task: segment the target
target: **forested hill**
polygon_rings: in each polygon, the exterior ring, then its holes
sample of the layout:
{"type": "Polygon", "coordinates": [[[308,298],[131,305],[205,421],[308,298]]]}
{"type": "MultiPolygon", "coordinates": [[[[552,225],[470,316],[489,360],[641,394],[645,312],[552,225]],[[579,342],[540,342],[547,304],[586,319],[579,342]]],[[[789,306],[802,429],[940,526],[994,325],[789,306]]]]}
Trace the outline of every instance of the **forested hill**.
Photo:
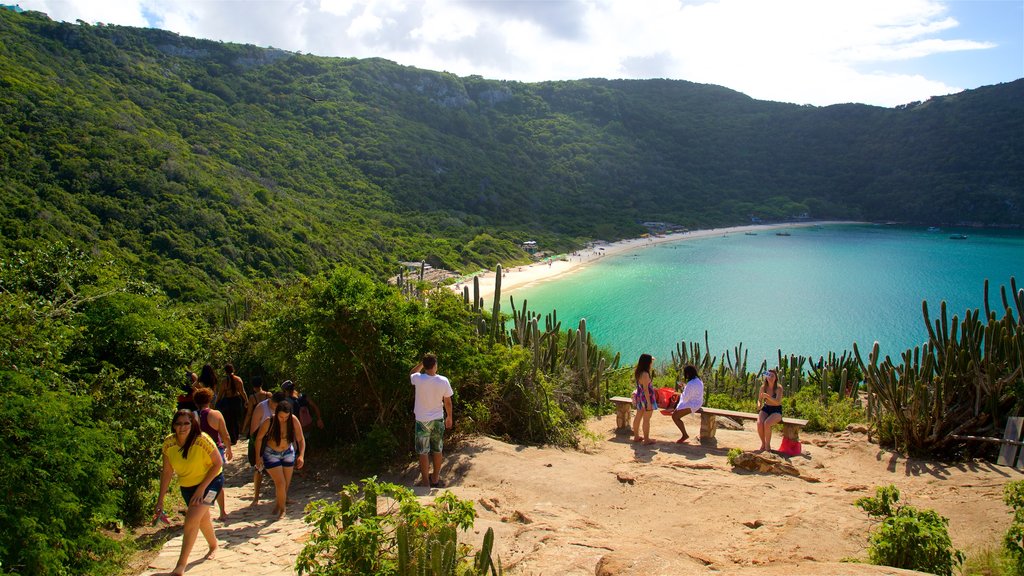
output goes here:
{"type": "Polygon", "coordinates": [[[40,13],[0,11],[0,251],[6,255],[42,239],[66,240],[106,250],[134,265],[175,297],[208,298],[226,283],[245,278],[314,273],[336,263],[348,263],[382,276],[395,271],[394,262],[421,258],[443,267],[467,269],[520,257],[515,243],[531,238],[553,248],[567,248],[580,239],[636,235],[645,219],[705,226],[796,216],[1015,226],[1024,223],[1024,79],[891,109],[860,105],[813,107],[759,101],[720,87],[668,80],[584,80],[525,84],[421,70],[378,59],[327,58],[188,38],[157,30],[53,22],[40,13]]]}

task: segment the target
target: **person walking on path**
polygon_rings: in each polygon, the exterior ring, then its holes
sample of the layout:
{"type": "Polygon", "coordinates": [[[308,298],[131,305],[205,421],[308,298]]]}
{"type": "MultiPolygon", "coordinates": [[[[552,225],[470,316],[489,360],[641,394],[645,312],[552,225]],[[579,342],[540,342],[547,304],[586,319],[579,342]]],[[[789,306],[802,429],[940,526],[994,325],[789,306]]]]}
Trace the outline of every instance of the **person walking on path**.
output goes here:
{"type": "Polygon", "coordinates": [[[180,554],[176,565],[171,574],[181,576],[185,573],[189,556],[200,531],[210,548],[204,559],[211,559],[215,556],[218,545],[210,515],[210,507],[223,487],[223,478],[221,474],[223,462],[215,444],[209,436],[201,432],[199,422],[194,412],[187,410],[178,410],[171,421],[172,433],[165,438],[162,447],[163,465],[160,482],[160,489],[156,505],[157,518],[165,518],[164,499],[173,475],[178,474],[181,496],[188,506],[186,514],[180,554]]]}
{"type": "MultiPolygon", "coordinates": [[[[245,415],[242,426],[242,433],[251,440],[255,438],[254,437],[251,423],[255,407],[264,401],[270,398],[272,394],[262,389],[262,380],[259,376],[252,378],[253,386],[253,392],[247,398],[245,415]]],[[[254,427],[258,429],[258,425],[254,427]]]]}
{"type": "Polygon", "coordinates": [[[636,388],[633,396],[636,413],[632,426],[633,436],[633,442],[642,442],[647,445],[656,443],[650,437],[650,420],[653,413],[658,407],[653,385],[652,370],[653,356],[645,353],[640,355],[639,359],[634,371],[634,377],[636,388]],[[640,436],[640,429],[642,423],[643,437],[640,436]]]}
{"type": "Polygon", "coordinates": [[[266,468],[274,483],[276,494],[274,514],[279,517],[284,515],[288,491],[294,469],[301,469],[304,463],[305,443],[301,425],[298,420],[292,413],[291,403],[282,401],[277,404],[274,416],[261,424],[256,440],[256,469],[266,468]]]}
{"type": "Polygon", "coordinates": [[[450,381],[445,377],[437,374],[437,357],[433,354],[426,354],[421,361],[410,371],[410,380],[415,389],[414,413],[415,417],[415,443],[421,475],[421,485],[428,487],[443,487],[440,477],[440,469],[442,464],[443,436],[445,429],[451,429],[453,424],[452,391],[450,381]],[[433,476],[430,475],[430,463],[431,459],[433,464],[433,476]]]}
{"type": "MultiPolygon", "coordinates": [[[[219,411],[209,408],[214,393],[208,388],[200,388],[194,394],[194,400],[198,409],[197,413],[201,431],[209,436],[215,443],[225,464],[233,458],[232,451],[230,445],[225,446],[224,439],[229,437],[223,415],[219,411]]],[[[217,496],[220,513],[218,520],[222,522],[227,522],[224,490],[222,489],[217,496]]],[[[222,468],[221,475],[222,484],[224,477],[222,468]]]]}
{"type": "Polygon", "coordinates": [[[264,470],[257,466],[256,437],[263,423],[270,419],[275,413],[279,403],[285,402],[286,396],[284,392],[279,390],[275,392],[267,399],[261,402],[254,407],[249,427],[249,438],[247,459],[254,472],[253,482],[254,488],[254,494],[251,506],[258,505],[264,470]]]}
{"type": "Polygon", "coordinates": [[[324,425],[319,408],[314,401],[305,394],[300,392],[291,380],[286,380],[281,387],[293,408],[293,414],[298,417],[303,427],[303,434],[307,436],[314,423],[318,429],[323,429],[324,425]]]}
{"type": "Polygon", "coordinates": [[[234,373],[236,369],[229,363],[224,366],[226,375],[217,394],[216,408],[224,414],[225,419],[230,438],[230,444],[234,445],[237,441],[244,416],[244,408],[247,402],[247,397],[242,379],[234,373]]]}
{"type": "Polygon", "coordinates": [[[762,374],[762,384],[759,390],[758,401],[758,419],[757,426],[758,434],[761,440],[761,445],[758,451],[771,451],[770,447],[772,432],[772,426],[782,421],[783,417],[781,404],[783,396],[783,387],[778,382],[777,370],[772,369],[762,374]]]}
{"type": "Polygon", "coordinates": [[[683,445],[689,437],[682,419],[687,415],[698,412],[701,408],[703,403],[704,386],[698,375],[696,368],[692,365],[686,365],[683,370],[683,379],[685,383],[679,401],[672,414],[673,421],[682,433],[681,437],[675,442],[683,445]]]}
{"type": "Polygon", "coordinates": [[[191,371],[186,371],[186,379],[181,388],[182,394],[177,397],[177,410],[185,409],[195,411],[196,407],[194,400],[194,393],[199,387],[197,374],[191,371]]]}

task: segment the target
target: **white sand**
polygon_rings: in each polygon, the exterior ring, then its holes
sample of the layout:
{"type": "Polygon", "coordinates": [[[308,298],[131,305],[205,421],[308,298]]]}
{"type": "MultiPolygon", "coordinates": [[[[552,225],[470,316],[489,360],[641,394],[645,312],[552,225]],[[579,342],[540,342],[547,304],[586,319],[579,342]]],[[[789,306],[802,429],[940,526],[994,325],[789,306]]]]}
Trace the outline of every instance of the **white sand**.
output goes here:
{"type": "MultiPolygon", "coordinates": [[[[749,232],[759,232],[787,228],[799,228],[833,224],[848,224],[852,222],[841,222],[827,221],[739,226],[686,232],[655,237],[627,239],[592,249],[582,250],[561,259],[531,264],[527,266],[511,267],[503,270],[501,291],[503,301],[515,290],[561,277],[581,269],[601,259],[626,252],[659,244],[749,232]]],[[[493,297],[495,274],[493,270],[480,275],[480,295],[488,307],[493,297]]],[[[452,285],[452,289],[461,294],[463,285],[468,285],[472,296],[472,279],[465,283],[452,285]]]]}

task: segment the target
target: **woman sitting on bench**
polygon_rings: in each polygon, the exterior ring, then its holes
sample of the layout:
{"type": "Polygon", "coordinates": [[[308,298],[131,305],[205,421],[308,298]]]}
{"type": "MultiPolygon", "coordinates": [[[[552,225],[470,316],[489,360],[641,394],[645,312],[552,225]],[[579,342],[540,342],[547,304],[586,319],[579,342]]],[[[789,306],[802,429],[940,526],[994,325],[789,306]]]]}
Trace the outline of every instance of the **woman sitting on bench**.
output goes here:
{"type": "Polygon", "coordinates": [[[761,443],[760,451],[771,450],[770,445],[773,425],[781,422],[783,418],[781,402],[783,397],[783,387],[778,382],[778,375],[776,370],[772,369],[762,374],[762,384],[759,391],[758,400],[758,419],[757,428],[761,443]]]}
{"type": "Polygon", "coordinates": [[[683,370],[684,387],[678,403],[672,413],[673,421],[683,434],[676,443],[683,444],[689,437],[682,419],[687,415],[699,411],[703,405],[704,386],[698,375],[696,368],[692,365],[686,365],[683,370]]]}

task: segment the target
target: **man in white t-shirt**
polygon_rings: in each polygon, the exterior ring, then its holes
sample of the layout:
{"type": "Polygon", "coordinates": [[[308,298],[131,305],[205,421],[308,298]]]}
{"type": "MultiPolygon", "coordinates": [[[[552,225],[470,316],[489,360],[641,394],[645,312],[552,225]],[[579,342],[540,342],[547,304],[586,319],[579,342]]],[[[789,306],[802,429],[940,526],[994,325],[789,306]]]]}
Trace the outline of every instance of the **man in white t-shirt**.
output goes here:
{"type": "Polygon", "coordinates": [[[432,487],[444,487],[439,475],[442,462],[443,434],[445,429],[451,429],[453,424],[452,396],[453,392],[449,380],[445,377],[437,374],[437,357],[433,354],[426,354],[410,373],[410,380],[415,389],[415,443],[421,474],[421,485],[432,487]],[[429,475],[431,458],[433,462],[433,476],[429,475]]]}

